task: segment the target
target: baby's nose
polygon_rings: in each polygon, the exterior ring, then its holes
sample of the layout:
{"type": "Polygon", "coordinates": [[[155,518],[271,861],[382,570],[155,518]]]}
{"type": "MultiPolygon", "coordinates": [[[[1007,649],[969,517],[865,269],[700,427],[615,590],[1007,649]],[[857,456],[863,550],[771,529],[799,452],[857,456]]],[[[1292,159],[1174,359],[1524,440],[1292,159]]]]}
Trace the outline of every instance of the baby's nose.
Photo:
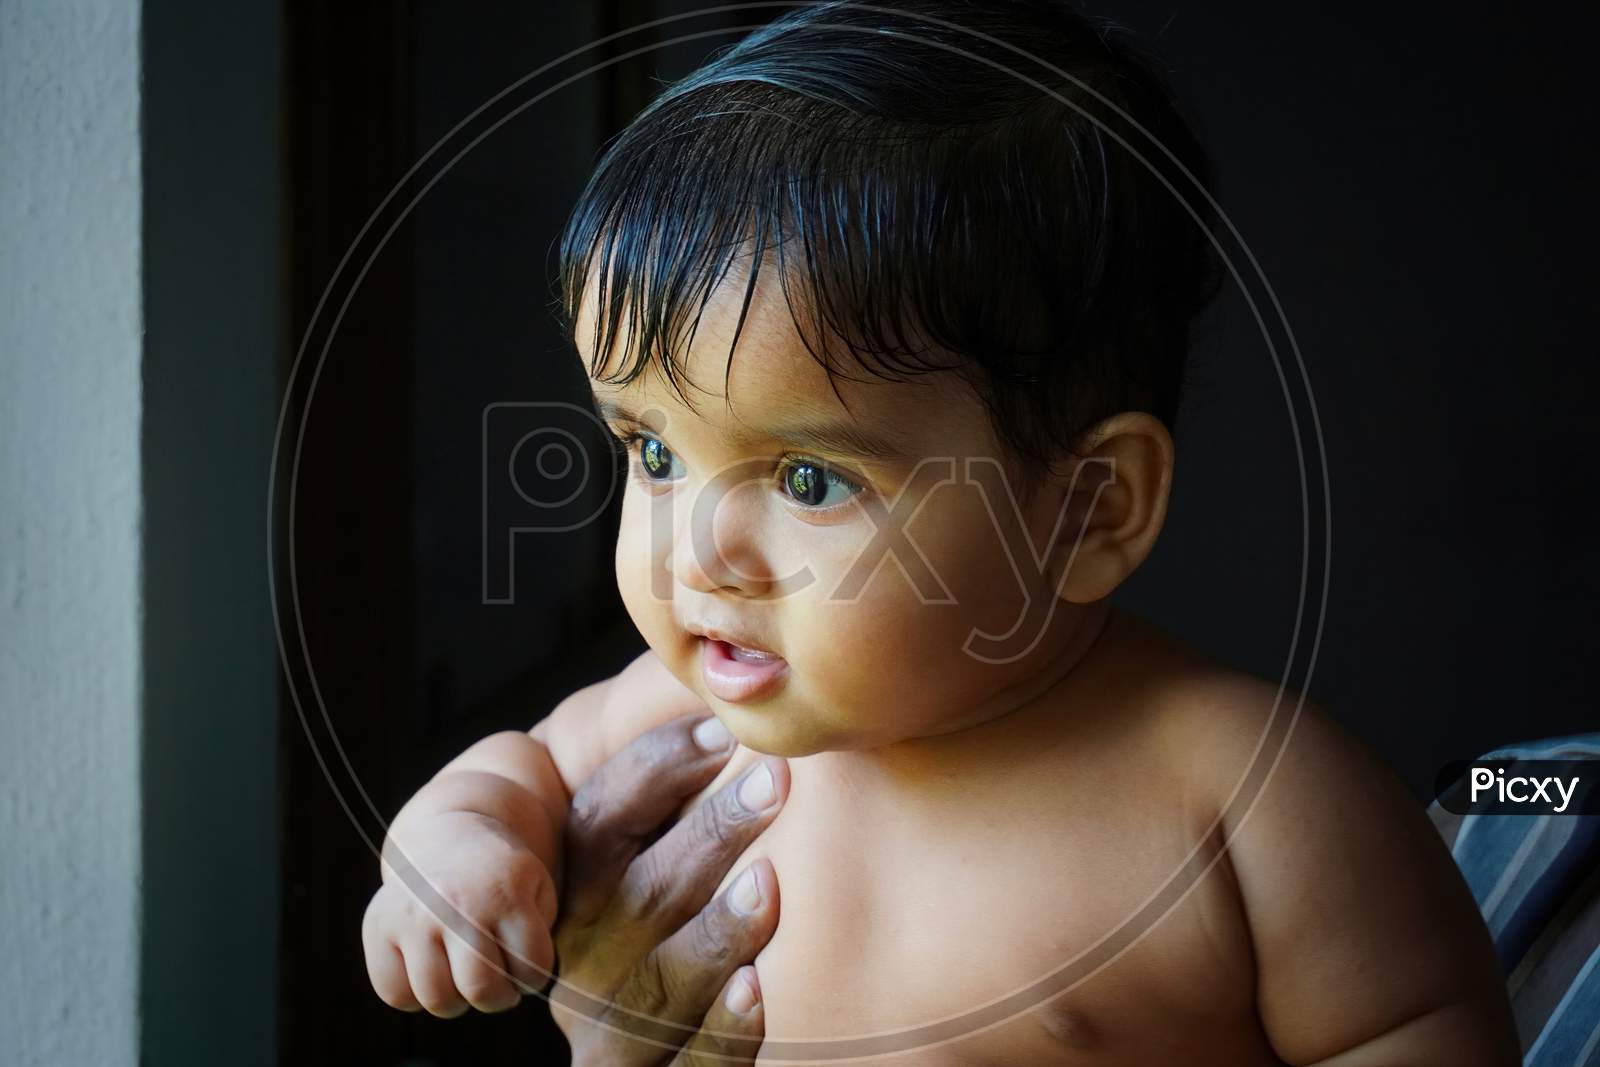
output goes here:
{"type": "Polygon", "coordinates": [[[763,483],[752,482],[748,472],[741,478],[735,472],[712,479],[697,493],[673,547],[673,567],[677,580],[687,588],[704,594],[722,590],[745,596],[764,596],[771,590],[774,578],[768,554],[763,547],[766,516],[762,501],[763,483]]]}

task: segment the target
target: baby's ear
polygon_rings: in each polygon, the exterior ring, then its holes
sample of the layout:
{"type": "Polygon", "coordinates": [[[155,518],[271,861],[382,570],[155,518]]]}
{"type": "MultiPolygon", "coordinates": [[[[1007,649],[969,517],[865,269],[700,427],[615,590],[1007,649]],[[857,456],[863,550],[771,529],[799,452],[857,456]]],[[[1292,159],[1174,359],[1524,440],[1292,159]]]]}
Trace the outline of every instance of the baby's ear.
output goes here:
{"type": "Polygon", "coordinates": [[[1072,460],[1051,476],[1057,491],[1049,494],[1063,511],[1051,547],[1047,570],[1058,595],[1071,603],[1091,603],[1107,596],[1140,566],[1153,548],[1165,520],[1175,460],[1174,443],[1164,423],[1145,412],[1123,412],[1101,422],[1084,436],[1072,460]]]}

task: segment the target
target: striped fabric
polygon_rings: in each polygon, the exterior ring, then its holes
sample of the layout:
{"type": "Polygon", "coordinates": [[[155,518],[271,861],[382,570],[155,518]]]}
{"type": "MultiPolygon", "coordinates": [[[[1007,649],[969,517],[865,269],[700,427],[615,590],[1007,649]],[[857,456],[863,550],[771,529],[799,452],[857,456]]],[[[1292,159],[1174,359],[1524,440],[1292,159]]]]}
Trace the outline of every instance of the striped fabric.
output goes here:
{"type": "MultiPolygon", "coordinates": [[[[1505,972],[1527,1067],[1600,1067],[1600,816],[1460,816],[1444,811],[1436,802],[1428,808],[1483,912],[1505,972]]],[[[1498,749],[1479,758],[1523,760],[1600,759],[1600,733],[1550,739],[1498,749]]]]}

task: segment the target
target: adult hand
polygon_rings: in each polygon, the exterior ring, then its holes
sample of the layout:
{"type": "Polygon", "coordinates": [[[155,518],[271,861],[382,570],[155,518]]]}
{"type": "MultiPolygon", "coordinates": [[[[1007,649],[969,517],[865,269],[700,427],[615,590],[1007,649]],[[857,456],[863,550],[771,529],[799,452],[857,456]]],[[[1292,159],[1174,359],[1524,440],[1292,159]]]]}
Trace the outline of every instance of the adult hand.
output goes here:
{"type": "Polygon", "coordinates": [[[764,1009],[751,960],[776,930],[779,901],[775,871],[767,859],[758,859],[714,902],[711,896],[732,864],[771,821],[785,800],[790,780],[785,760],[767,757],[687,813],[650,845],[660,827],[719,772],[736,746],[716,720],[697,716],[675,720],[644,734],[604,764],[576,791],[566,827],[565,882],[555,929],[557,980],[550,992],[551,1014],[572,1045],[574,1067],[753,1063],[764,1034],[764,1009]]]}

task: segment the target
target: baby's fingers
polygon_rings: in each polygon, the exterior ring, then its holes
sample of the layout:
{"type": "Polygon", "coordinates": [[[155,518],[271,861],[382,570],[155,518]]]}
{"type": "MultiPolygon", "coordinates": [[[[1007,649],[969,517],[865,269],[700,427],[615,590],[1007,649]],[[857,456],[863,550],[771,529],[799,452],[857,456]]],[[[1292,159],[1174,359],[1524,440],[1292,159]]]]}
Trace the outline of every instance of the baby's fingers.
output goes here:
{"type": "Polygon", "coordinates": [[[519,1003],[521,995],[506,975],[503,956],[494,939],[475,929],[468,928],[466,941],[452,929],[443,930],[444,945],[456,991],[470,1006],[481,1012],[492,1013],[508,1010],[519,1003]]]}
{"type": "Polygon", "coordinates": [[[380,999],[390,1006],[406,1012],[421,1011],[421,1005],[413,994],[407,975],[405,961],[399,949],[393,941],[364,939],[364,951],[370,980],[380,999]]]}
{"type": "Polygon", "coordinates": [[[438,932],[420,931],[407,936],[402,943],[401,951],[405,959],[407,974],[413,995],[427,1012],[439,1018],[454,1018],[468,1010],[468,1005],[458,991],[452,979],[450,963],[438,932]]]}
{"type": "Polygon", "coordinates": [[[547,926],[537,918],[531,919],[518,915],[502,919],[498,927],[498,933],[507,971],[522,993],[541,992],[549,985],[554,968],[555,952],[551,933],[547,926]]]}

